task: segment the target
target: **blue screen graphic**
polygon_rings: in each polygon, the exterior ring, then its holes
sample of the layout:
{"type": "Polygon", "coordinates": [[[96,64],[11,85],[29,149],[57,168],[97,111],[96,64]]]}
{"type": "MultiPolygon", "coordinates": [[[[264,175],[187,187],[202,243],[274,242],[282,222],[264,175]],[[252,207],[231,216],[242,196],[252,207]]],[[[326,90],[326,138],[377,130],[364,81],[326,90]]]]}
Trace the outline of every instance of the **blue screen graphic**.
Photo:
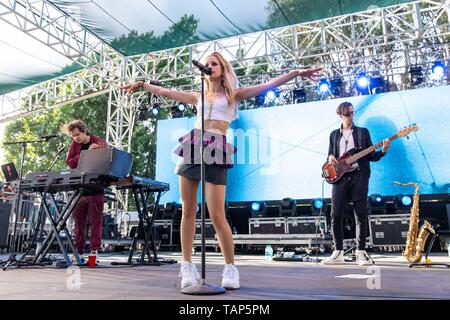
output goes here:
{"type": "MultiPolygon", "coordinates": [[[[322,187],[321,168],[327,157],[330,132],[340,126],[341,122],[335,111],[337,106],[344,101],[350,101],[356,109],[355,120],[356,125],[368,128],[374,144],[381,141],[413,123],[417,124],[419,131],[410,133],[407,139],[402,137],[392,141],[389,153],[378,162],[371,162],[372,173],[369,186],[369,194],[393,195],[405,193],[410,195],[415,189],[392,184],[392,181],[420,183],[421,194],[440,194],[449,192],[450,174],[449,164],[446,159],[450,152],[450,144],[447,140],[450,135],[450,91],[448,87],[426,88],[373,95],[329,100],[241,111],[238,119],[233,122],[227,134],[228,142],[233,143],[238,150],[234,158],[235,167],[229,170],[226,197],[227,202],[270,200],[280,200],[284,198],[305,199],[322,197],[322,187]]],[[[170,183],[171,190],[162,197],[161,202],[180,201],[178,178],[174,171],[178,156],[173,153],[178,144],[178,138],[187,133],[194,127],[195,117],[157,121],[157,155],[156,180],[170,183]]],[[[331,185],[324,183],[324,197],[331,197],[331,185]]]]}

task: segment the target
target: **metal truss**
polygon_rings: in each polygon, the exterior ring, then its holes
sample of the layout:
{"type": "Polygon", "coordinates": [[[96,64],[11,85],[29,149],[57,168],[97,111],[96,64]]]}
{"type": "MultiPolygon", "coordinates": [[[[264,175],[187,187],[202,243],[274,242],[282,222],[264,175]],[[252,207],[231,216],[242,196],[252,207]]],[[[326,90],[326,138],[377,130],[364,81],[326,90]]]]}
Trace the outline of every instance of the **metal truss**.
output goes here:
{"type": "MultiPolygon", "coordinates": [[[[423,0],[419,1],[316,21],[220,40],[124,58],[117,54],[112,60],[110,55],[103,55],[103,62],[92,67],[15,93],[16,97],[11,99],[11,94],[1,97],[0,122],[35,112],[88,97],[92,94],[99,94],[110,86],[117,86],[123,81],[132,81],[138,79],[154,79],[162,81],[166,86],[191,91],[199,90],[199,78],[191,63],[192,59],[200,60],[213,51],[220,51],[231,61],[238,73],[240,83],[244,85],[259,83],[272,76],[290,69],[315,65],[325,65],[329,77],[340,76],[346,84],[350,84],[358,72],[363,70],[379,73],[392,83],[396,83],[396,89],[403,89],[409,66],[419,64],[426,66],[436,60],[448,61],[450,56],[449,44],[450,40],[450,0],[423,0]]],[[[20,2],[36,9],[36,4],[22,1],[9,2],[11,8],[17,7],[20,2]]],[[[173,105],[172,101],[160,98],[161,106],[173,105]]],[[[293,81],[284,88],[290,89],[300,84],[293,81]]],[[[42,8],[49,6],[41,3],[42,8]]],[[[33,18],[40,22],[44,19],[33,18]]],[[[64,16],[60,19],[70,19],[64,16]]]]}
{"type": "Polygon", "coordinates": [[[4,21],[42,43],[84,67],[91,66],[109,60],[117,55],[117,51],[113,49],[103,41],[83,27],[71,17],[60,11],[47,1],[43,0],[5,0],[0,2],[0,18],[4,21]]]}

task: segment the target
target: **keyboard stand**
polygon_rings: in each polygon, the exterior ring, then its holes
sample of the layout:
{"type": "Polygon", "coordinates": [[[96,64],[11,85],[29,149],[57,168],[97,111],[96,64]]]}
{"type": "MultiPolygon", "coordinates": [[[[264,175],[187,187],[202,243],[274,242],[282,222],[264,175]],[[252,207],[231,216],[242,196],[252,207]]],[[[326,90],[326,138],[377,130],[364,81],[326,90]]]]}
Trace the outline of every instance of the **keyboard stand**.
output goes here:
{"type": "Polygon", "coordinates": [[[112,262],[111,265],[130,265],[134,266],[139,265],[153,265],[158,266],[164,263],[176,263],[176,261],[171,259],[166,259],[162,260],[158,258],[154,237],[153,226],[160,199],[163,191],[156,191],[141,184],[134,184],[126,186],[121,186],[120,189],[131,189],[133,192],[134,198],[138,213],[139,221],[138,227],[137,227],[133,236],[133,242],[131,246],[127,262],[112,262]],[[142,252],[136,263],[133,263],[133,257],[137,244],[140,232],[143,235],[145,240],[142,252]],[[156,200],[151,213],[148,212],[148,201],[151,193],[157,192],[156,200]],[[153,257],[150,252],[150,244],[153,255],[153,257]],[[146,254],[148,258],[146,261],[146,254]]]}
{"type": "Polygon", "coordinates": [[[78,265],[82,265],[81,259],[76,249],[71,236],[67,228],[66,223],[68,219],[71,215],[73,210],[77,204],[82,194],[82,189],[77,189],[69,199],[66,205],[60,210],[57,205],[53,193],[49,193],[52,206],[56,211],[55,219],[51,214],[49,205],[46,198],[46,193],[40,192],[39,193],[42,199],[44,210],[44,221],[45,219],[45,214],[51,220],[51,229],[48,235],[37,252],[33,261],[34,264],[41,264],[46,256],[48,251],[55,240],[56,239],[66,262],[61,266],[68,267],[72,265],[72,261],[69,257],[62,240],[60,234],[63,230],[65,232],[67,240],[78,265]]]}

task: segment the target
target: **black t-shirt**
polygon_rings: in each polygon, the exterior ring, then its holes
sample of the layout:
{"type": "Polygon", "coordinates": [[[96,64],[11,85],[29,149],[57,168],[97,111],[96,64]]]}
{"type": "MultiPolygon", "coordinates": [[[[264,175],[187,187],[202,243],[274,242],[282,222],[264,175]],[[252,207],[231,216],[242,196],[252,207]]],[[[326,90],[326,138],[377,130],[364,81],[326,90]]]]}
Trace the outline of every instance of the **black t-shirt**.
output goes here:
{"type": "Polygon", "coordinates": [[[91,141],[85,144],[82,144],[81,148],[81,152],[83,150],[88,150],[90,146],[92,143],[91,141]]]}

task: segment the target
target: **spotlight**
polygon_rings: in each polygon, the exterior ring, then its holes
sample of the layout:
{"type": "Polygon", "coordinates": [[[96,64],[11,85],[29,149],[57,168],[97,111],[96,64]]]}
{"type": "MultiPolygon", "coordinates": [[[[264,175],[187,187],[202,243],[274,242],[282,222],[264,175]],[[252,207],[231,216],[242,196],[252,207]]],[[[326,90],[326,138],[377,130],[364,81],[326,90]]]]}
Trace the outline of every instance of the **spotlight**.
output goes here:
{"type": "Polygon", "coordinates": [[[409,70],[410,77],[411,83],[413,86],[417,86],[423,83],[424,80],[423,69],[421,66],[411,66],[409,70]]]}
{"type": "Polygon", "coordinates": [[[279,217],[287,215],[295,216],[296,210],[296,203],[294,199],[290,198],[283,198],[280,203],[279,208],[279,217]]]}
{"type": "Polygon", "coordinates": [[[320,79],[318,85],[318,89],[319,93],[324,94],[329,93],[330,91],[330,83],[328,79],[320,79]]]}
{"type": "Polygon", "coordinates": [[[251,210],[252,216],[257,217],[263,217],[265,214],[266,213],[267,209],[264,202],[253,202],[251,206],[251,210]]]}
{"type": "Polygon", "coordinates": [[[411,196],[405,195],[396,195],[394,200],[396,208],[409,208],[412,204],[412,200],[411,196]]]}
{"type": "Polygon", "coordinates": [[[383,198],[380,194],[373,194],[369,196],[370,205],[373,207],[380,207],[384,206],[385,202],[383,198]]]}
{"type": "Polygon", "coordinates": [[[276,95],[275,91],[271,90],[270,90],[266,93],[266,97],[269,101],[273,101],[276,97],[276,95]]]}
{"type": "Polygon", "coordinates": [[[383,77],[380,75],[374,75],[370,80],[370,89],[372,94],[376,94],[385,92],[385,85],[383,77]]]}
{"type": "Polygon", "coordinates": [[[185,105],[183,104],[179,104],[171,107],[171,112],[172,118],[178,118],[183,116],[183,113],[185,109],[185,105]]]}
{"type": "Polygon", "coordinates": [[[163,219],[173,219],[175,218],[177,214],[178,206],[179,206],[177,202],[169,202],[165,204],[162,216],[163,219]]]}
{"type": "Polygon", "coordinates": [[[151,112],[154,117],[157,117],[159,115],[160,109],[160,105],[158,103],[154,103],[153,108],[152,106],[151,112]]]}
{"type": "Polygon", "coordinates": [[[356,83],[356,87],[357,91],[361,94],[367,94],[369,93],[370,77],[371,76],[368,76],[366,72],[360,72],[357,77],[356,83]]]}
{"type": "Polygon", "coordinates": [[[293,90],[293,103],[302,103],[306,102],[306,90],[303,88],[298,88],[293,90]]]}
{"type": "Polygon", "coordinates": [[[313,199],[312,202],[312,206],[315,210],[319,210],[323,208],[324,204],[323,199],[319,198],[315,199],[313,199]]]}
{"type": "Polygon", "coordinates": [[[261,95],[260,95],[256,97],[255,98],[255,107],[262,107],[264,105],[265,99],[265,95],[263,94],[261,95]]]}
{"type": "Polygon", "coordinates": [[[334,79],[330,79],[330,88],[331,94],[335,97],[341,97],[342,95],[342,79],[340,78],[332,78],[334,79]]]}
{"type": "Polygon", "coordinates": [[[439,80],[443,78],[445,74],[445,66],[442,62],[438,61],[434,63],[431,68],[433,78],[437,80],[439,80]]]}
{"type": "Polygon", "coordinates": [[[314,215],[319,215],[322,209],[323,210],[325,206],[325,204],[322,198],[316,198],[311,201],[311,214],[314,215]]]}
{"type": "Polygon", "coordinates": [[[138,114],[138,120],[143,121],[147,120],[148,118],[148,108],[145,104],[141,104],[138,108],[139,113],[138,114]]]}

